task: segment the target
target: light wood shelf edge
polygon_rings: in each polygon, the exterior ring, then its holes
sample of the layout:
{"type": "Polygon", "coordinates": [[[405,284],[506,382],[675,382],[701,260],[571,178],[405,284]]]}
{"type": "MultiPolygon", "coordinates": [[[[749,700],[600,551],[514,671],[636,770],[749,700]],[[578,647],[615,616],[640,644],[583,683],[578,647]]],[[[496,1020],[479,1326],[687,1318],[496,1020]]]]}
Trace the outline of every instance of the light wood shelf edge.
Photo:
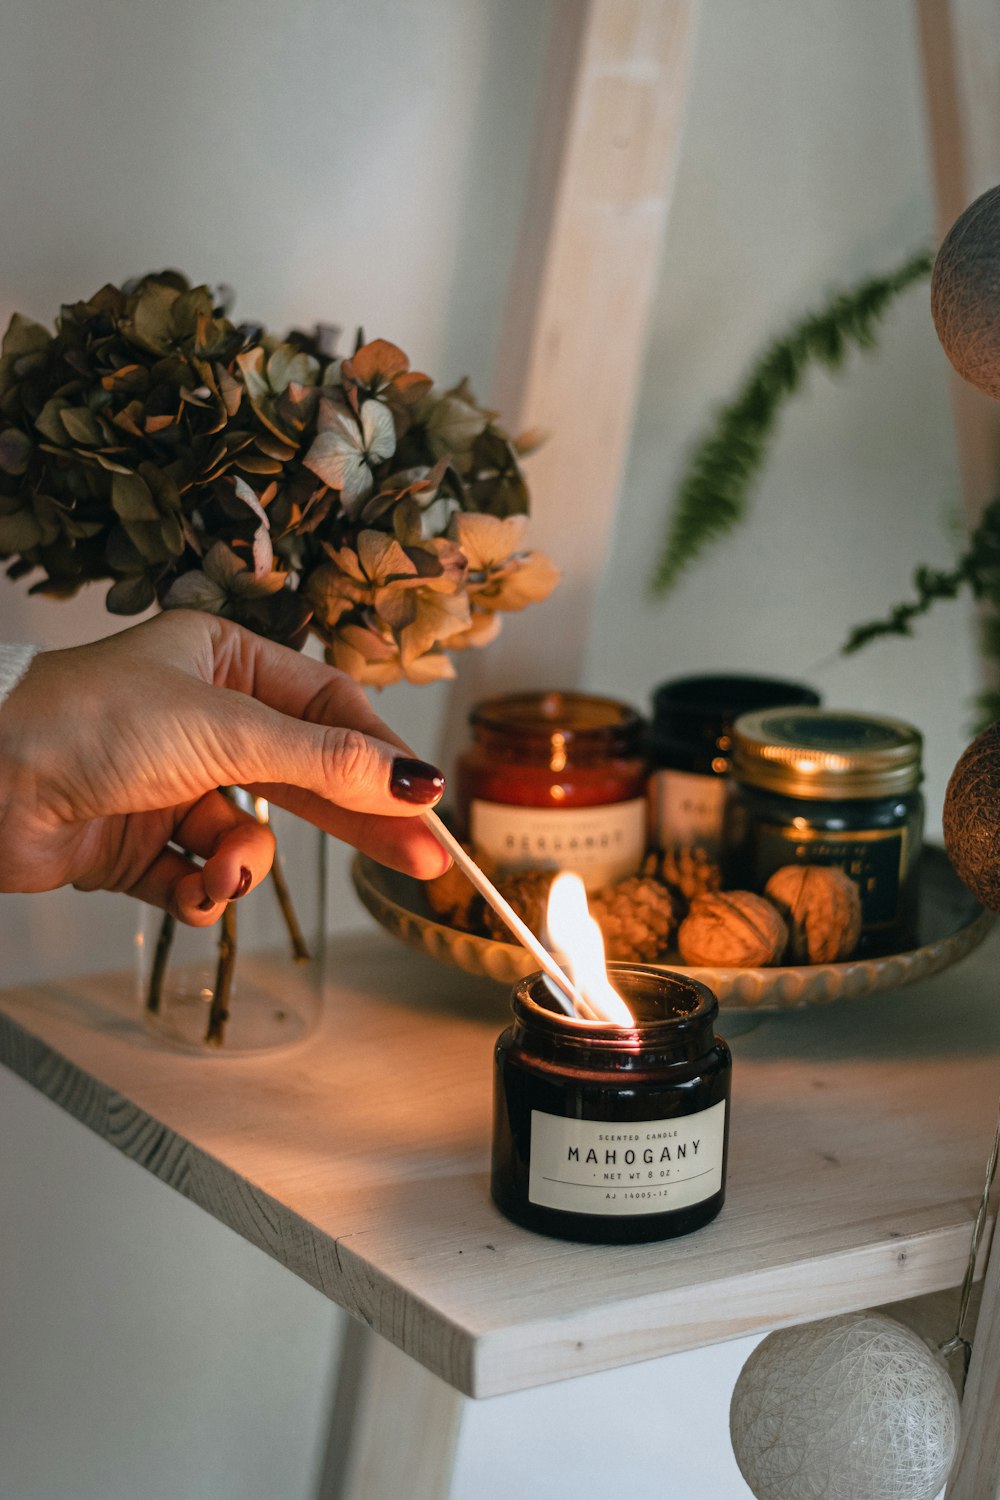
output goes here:
{"type": "Polygon", "coordinates": [[[0,1014],[0,1062],[128,1158],[229,1227],[467,1396],[484,1397],[617,1367],[820,1317],[954,1286],[963,1273],[969,1238],[968,1205],[955,1205],[955,1223],[819,1257],[755,1270],[750,1252],[746,1274],[677,1288],[643,1300],[641,1334],[621,1324],[614,1301],[559,1322],[542,1319],[473,1333],[400,1286],[366,1257],[364,1233],[331,1238],[198,1146],[169,1129],[116,1090],[99,1081],[8,1017],[0,1014]]]}

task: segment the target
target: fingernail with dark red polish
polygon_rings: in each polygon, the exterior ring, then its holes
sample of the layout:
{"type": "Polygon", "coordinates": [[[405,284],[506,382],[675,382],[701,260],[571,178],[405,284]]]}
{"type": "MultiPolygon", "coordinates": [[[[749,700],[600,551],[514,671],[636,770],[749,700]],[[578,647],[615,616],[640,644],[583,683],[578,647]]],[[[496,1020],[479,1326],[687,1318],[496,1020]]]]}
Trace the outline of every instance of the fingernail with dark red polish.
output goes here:
{"type": "Polygon", "coordinates": [[[204,912],[210,911],[215,904],[216,904],[211,897],[206,895],[204,899],[197,904],[197,910],[204,912]]]}
{"type": "Polygon", "coordinates": [[[390,792],[397,799],[411,804],[431,806],[439,801],[445,791],[445,779],[440,770],[430,764],[417,759],[401,757],[393,761],[390,779],[390,792]]]}
{"type": "Polygon", "coordinates": [[[247,867],[241,865],[240,872],[240,877],[236,887],[233,891],[230,899],[235,900],[245,895],[249,889],[252,881],[252,871],[247,867]]]}

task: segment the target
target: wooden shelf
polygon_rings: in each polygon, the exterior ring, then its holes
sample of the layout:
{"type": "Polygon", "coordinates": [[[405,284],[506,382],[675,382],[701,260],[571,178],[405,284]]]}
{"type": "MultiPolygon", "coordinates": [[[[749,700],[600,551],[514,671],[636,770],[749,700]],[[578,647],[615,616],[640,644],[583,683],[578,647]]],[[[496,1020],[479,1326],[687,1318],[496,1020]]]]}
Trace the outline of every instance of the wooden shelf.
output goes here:
{"type": "Polygon", "coordinates": [[[729,1197],[720,1219],[689,1238],[638,1247],[592,1247],[547,1240],[511,1225],[492,1207],[488,1192],[492,1042],[508,1017],[504,991],[408,952],[375,930],[338,942],[322,1032],[300,1048],[262,1059],[200,1058],[169,1051],[144,1034],[124,975],[6,991],[0,997],[0,1060],[92,1130],[353,1313],[461,1391],[477,1396],[497,1394],[954,1285],[962,1275],[994,1122],[1000,1043],[997,932],[961,966],[894,995],[770,1017],[732,1040],[735,1059],[729,1197]]]}

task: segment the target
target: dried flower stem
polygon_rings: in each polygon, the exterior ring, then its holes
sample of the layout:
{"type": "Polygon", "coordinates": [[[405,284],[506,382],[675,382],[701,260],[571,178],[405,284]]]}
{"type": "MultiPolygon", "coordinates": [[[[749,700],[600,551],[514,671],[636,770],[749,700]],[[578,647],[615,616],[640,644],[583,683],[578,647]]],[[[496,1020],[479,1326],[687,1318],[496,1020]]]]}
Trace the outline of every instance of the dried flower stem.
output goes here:
{"type": "Polygon", "coordinates": [[[158,935],[150,977],[146,1008],[151,1014],[157,1014],[161,1007],[163,983],[176,925],[176,919],[169,912],[164,914],[158,935]]]}
{"type": "MultiPolygon", "coordinates": [[[[211,1044],[222,1046],[237,956],[236,912],[233,903],[227,903],[221,919],[216,974],[205,1041],[211,1044]]],[[[283,870],[276,855],[269,874],[288,934],[294,963],[308,962],[312,956],[298,920],[283,870]]],[[[158,934],[145,1006],[150,1014],[158,1014],[162,1005],[163,988],[177,920],[169,913],[164,913],[158,934]]],[[[268,803],[262,798],[254,798],[253,815],[263,824],[270,824],[268,803]]],[[[235,805],[239,805],[232,788],[221,788],[223,795],[235,805]]]]}
{"type": "Polygon", "coordinates": [[[229,1002],[235,970],[236,956],[237,920],[235,903],[229,902],[224,909],[221,921],[218,949],[218,963],[205,1040],[207,1044],[221,1046],[224,1039],[225,1024],[229,1017],[229,1002]]]}
{"type": "MultiPolygon", "coordinates": [[[[277,850],[269,874],[286,927],[291,945],[293,960],[297,963],[309,961],[312,955],[301,930],[277,850]]],[[[270,814],[268,801],[262,797],[254,797],[253,802],[254,815],[261,824],[270,825],[270,814]]],[[[231,800],[235,800],[231,789],[225,793],[231,800]]]]}
{"type": "Polygon", "coordinates": [[[308,962],[312,955],[301,929],[292,902],[288,886],[277,853],[269,873],[274,890],[289,935],[294,963],[308,962]]]}

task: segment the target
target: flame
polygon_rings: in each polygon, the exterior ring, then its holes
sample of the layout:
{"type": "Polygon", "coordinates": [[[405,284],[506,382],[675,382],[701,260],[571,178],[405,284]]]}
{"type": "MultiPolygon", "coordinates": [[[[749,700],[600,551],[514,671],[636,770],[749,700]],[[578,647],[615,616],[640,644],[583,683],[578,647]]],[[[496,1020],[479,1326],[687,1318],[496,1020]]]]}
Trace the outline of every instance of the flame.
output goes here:
{"type": "Polygon", "coordinates": [[[608,979],[605,960],[603,936],[597,923],[589,912],[584,884],[578,875],[562,871],[553,882],[548,896],[547,925],[550,945],[558,949],[576,987],[596,1013],[597,1019],[624,1026],[634,1026],[634,1017],[608,979]]]}

